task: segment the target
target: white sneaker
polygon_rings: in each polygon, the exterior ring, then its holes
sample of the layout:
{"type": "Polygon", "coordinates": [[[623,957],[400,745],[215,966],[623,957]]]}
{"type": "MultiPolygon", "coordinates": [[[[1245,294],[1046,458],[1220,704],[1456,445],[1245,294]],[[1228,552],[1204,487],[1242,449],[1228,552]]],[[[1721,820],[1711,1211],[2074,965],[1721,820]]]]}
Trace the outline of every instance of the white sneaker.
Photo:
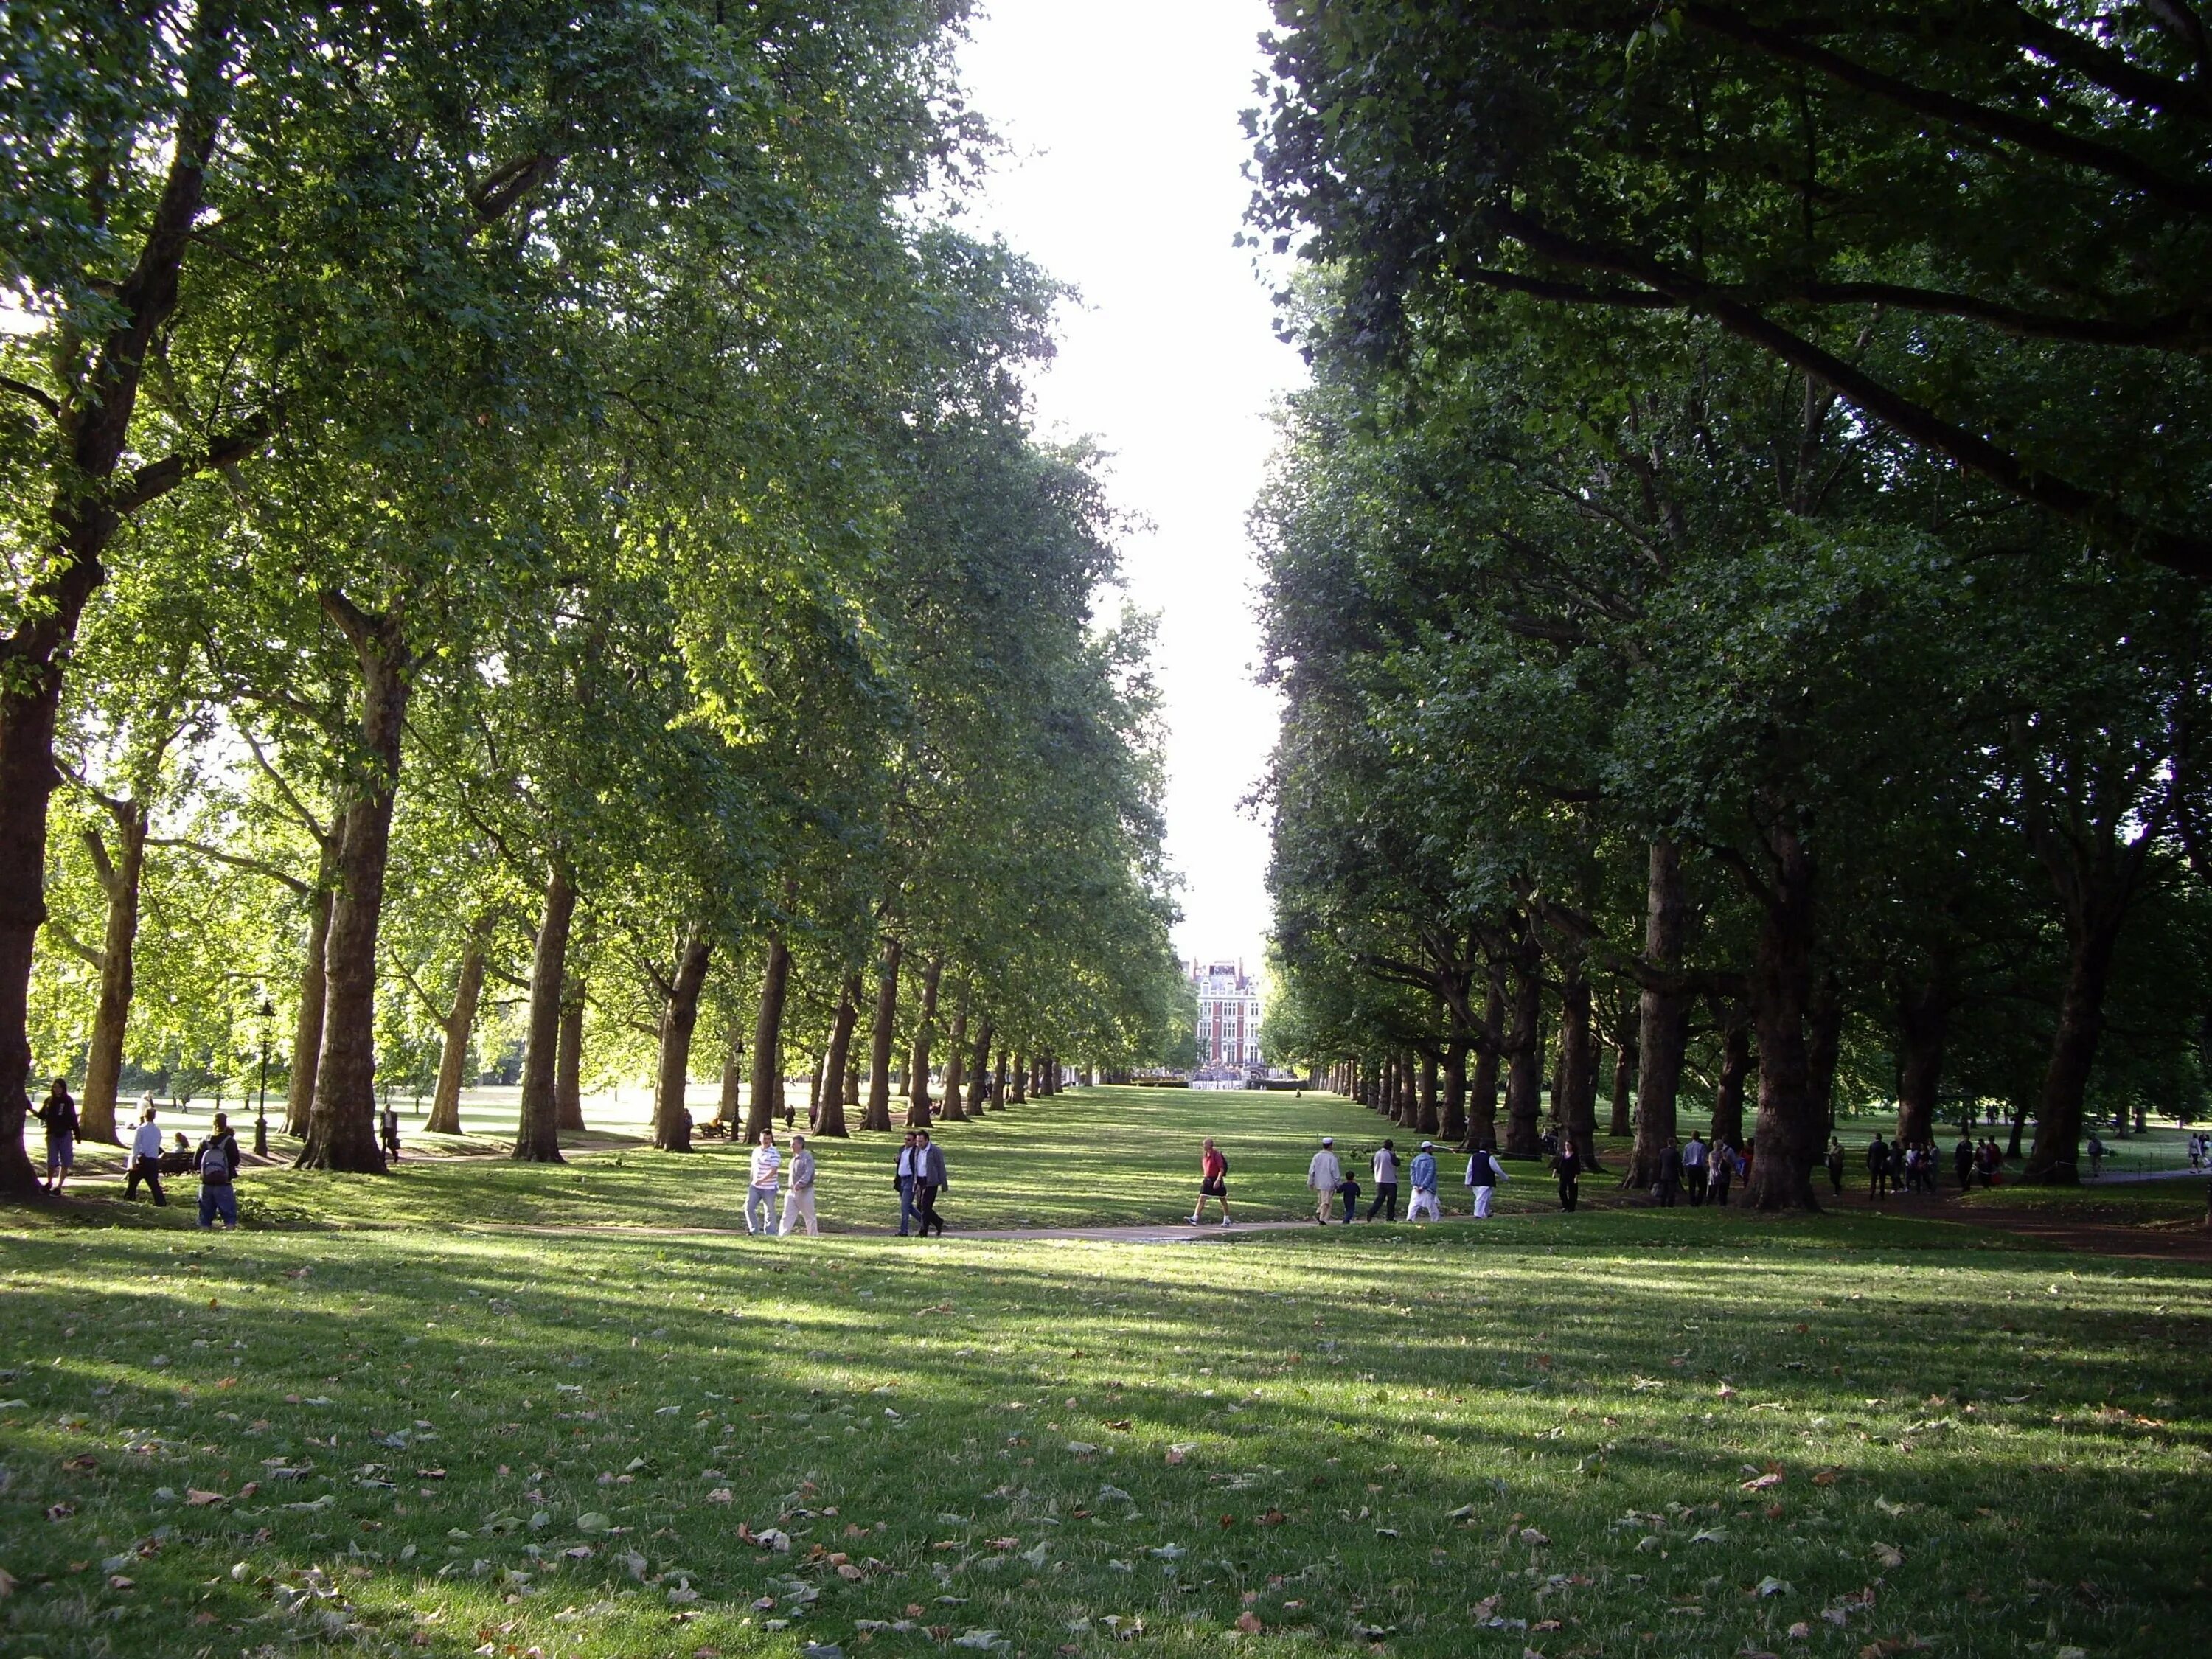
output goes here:
{"type": "Polygon", "coordinates": [[[1227,1227],[1232,1224],[1231,1218],[1224,1215],[1218,1224],[1223,1227],[1227,1227]]]}
{"type": "Polygon", "coordinates": [[[1188,1220],[1188,1224],[1194,1226],[1201,1224],[1201,1217],[1194,1213],[1188,1220]]]}

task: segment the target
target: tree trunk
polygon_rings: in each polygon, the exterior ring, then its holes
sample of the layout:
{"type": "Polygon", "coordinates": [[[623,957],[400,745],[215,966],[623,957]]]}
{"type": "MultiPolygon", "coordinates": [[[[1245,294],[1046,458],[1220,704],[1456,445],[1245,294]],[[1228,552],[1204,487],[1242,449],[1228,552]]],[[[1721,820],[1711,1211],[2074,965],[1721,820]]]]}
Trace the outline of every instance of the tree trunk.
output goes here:
{"type": "Polygon", "coordinates": [[[1532,1158],[1540,1155],[1544,1057],[1541,1028],[1541,982],[1534,967],[1516,964],[1513,969],[1512,1024],[1506,1040],[1508,1059],[1505,1105],[1508,1121],[1503,1152],[1509,1155],[1532,1158]]]}
{"type": "Polygon", "coordinates": [[[784,935],[777,930],[769,938],[753,1042],[750,1095],[743,1138],[747,1144],[757,1143],[763,1133],[771,1128],[784,1109],[781,1030],[792,959],[784,935]]]}
{"type": "Polygon", "coordinates": [[[542,917],[533,953],[518,1133],[512,1156],[516,1161],[562,1163],[555,1088],[559,1031],[565,987],[567,951],[577,893],[565,861],[556,854],[550,861],[542,917]]]}
{"type": "Polygon", "coordinates": [[[1610,1101],[1609,1135],[1615,1139],[1626,1139],[1633,1133],[1632,1098],[1638,1061],[1637,1043],[1624,1036],[1614,1043],[1614,1065],[1610,1101]]]}
{"type": "Polygon", "coordinates": [[[848,1139],[844,1097],[852,1038],[856,1027],[861,985],[859,975],[849,975],[842,988],[823,1064],[823,1078],[815,1129],[816,1135],[848,1139]]]}
{"type": "Polygon", "coordinates": [[[1907,1145],[1933,1139],[1936,1119],[1950,1007],[1949,990],[1939,975],[1932,975],[1901,996],[1898,1010],[1899,1028],[1898,1080],[1899,1113],[1896,1138],[1907,1145]]]}
{"type": "MultiPolygon", "coordinates": [[[[690,1122],[687,1103],[690,1060],[700,1000],[710,963],[712,945],[701,929],[687,930],[670,987],[670,995],[660,1022],[653,1128],[655,1147],[664,1150],[690,1150],[690,1122]]],[[[772,940],[771,955],[778,945],[772,940]]]]}
{"type": "Polygon", "coordinates": [[[1755,953],[1752,987],[1758,1051],[1759,1099],[1753,1161],[1747,1194],[1747,1203],[1759,1210],[1816,1209],[1811,1173],[1825,1150],[1825,1124],[1814,1101],[1805,1018],[1813,992],[1814,863],[1796,830],[1792,808],[1777,805],[1766,834],[1771,869],[1755,953]]]}
{"type": "Polygon", "coordinates": [[[106,902],[103,942],[100,956],[100,988],[79,1113],[81,1139],[117,1143],[117,1095],[135,986],[135,940],[137,929],[149,811],[136,799],[116,803],[108,810],[117,826],[117,851],[112,860],[98,832],[87,829],[85,836],[106,902]]]}
{"type": "Polygon", "coordinates": [[[2124,913],[2122,905],[2107,905],[2090,913],[2085,921],[2071,922],[2066,977],[2038,1104],[2035,1137],[2021,1177],[2025,1182],[2075,1185],[2080,1180],[2078,1163],[2087,1089],[2103,1025],[2102,1006],[2124,913]]]}
{"type": "Polygon", "coordinates": [[[1438,1133],[1441,1121],[1438,1107],[1438,1062],[1435,1051],[1424,1048],[1419,1060],[1418,1110],[1414,1127],[1418,1133],[1427,1135],[1438,1133]]]}
{"type": "Polygon", "coordinates": [[[1497,1146],[1498,1088],[1504,1032],[1506,1003],[1501,970],[1490,972],[1480,1043],[1477,1047],[1475,1072],[1469,1092],[1467,1127],[1462,1144],[1469,1149],[1497,1146]]]}
{"type": "MultiPolygon", "coordinates": [[[[1662,1150],[1678,1135],[1678,1094],[1687,1039],[1690,999],[1686,992],[1673,985],[1644,985],[1639,992],[1635,1142],[1624,1185],[1647,1188],[1657,1177],[1662,1150]]],[[[1647,858],[1647,909],[1643,963],[1653,975],[1670,978],[1680,973],[1689,919],[1689,907],[1677,843],[1662,840],[1651,842],[1647,858]]]]}
{"type": "Polygon", "coordinates": [[[903,949],[902,940],[895,936],[886,939],[880,965],[872,1036],[866,1112],[861,1126],[866,1130],[890,1131],[892,1127],[890,1107],[891,1089],[890,1066],[896,1036],[897,984],[903,949]]]}
{"type": "Polygon", "coordinates": [[[1808,1015],[1808,1055],[1812,1106],[1818,1117],[1822,1145],[1833,1130],[1836,1120],[1834,1093],[1840,1061],[1840,1046],[1844,1013],[1840,975],[1832,969],[1816,979],[1808,1015]]]}
{"type": "Polygon", "coordinates": [[[413,667],[397,617],[370,617],[333,592],[324,601],[354,647],[362,681],[361,764],[338,829],[338,868],[325,949],[325,1011],[313,1099],[297,1167],[361,1173],[387,1172],[375,1125],[375,1002],[378,945],[390,831],[413,667]]]}
{"type": "Polygon", "coordinates": [[[991,1020],[987,1017],[981,1023],[969,1060],[969,1075],[967,1109],[970,1116],[980,1116],[985,1106],[989,1080],[989,1061],[994,1032],[991,1020]]]}
{"type": "Polygon", "coordinates": [[[1710,1139],[1741,1148],[1744,1133],[1744,1109],[1747,1085],[1752,1069],[1751,1033],[1748,1023],[1741,1011],[1730,1006],[1725,1019],[1722,1060],[1711,1114],[1710,1139]]]}
{"type": "Polygon", "coordinates": [[[720,1099],[716,1121],[727,1127],[734,1136],[740,1121],[744,1054],[744,1012],[742,1004],[732,1002],[726,1036],[720,1099]]]}
{"type": "Polygon", "coordinates": [[[1439,1139],[1448,1145],[1456,1145],[1463,1139],[1467,1126],[1467,1044],[1455,1041],[1447,1043],[1443,1052],[1442,1098],[1436,1133],[1439,1139]]]}
{"type": "Polygon", "coordinates": [[[564,974],[564,991],[556,1044],[555,1080],[556,1110],[557,1127],[563,1133],[582,1133],[586,1127],[581,1107],[580,1058],[586,1007],[584,983],[580,978],[564,974]]]}
{"type": "Polygon", "coordinates": [[[1026,1055],[1017,1053],[1013,1058],[1011,1103],[1021,1103],[1026,1102],[1031,1074],[1030,1062],[1026,1055]]]}
{"type": "Polygon", "coordinates": [[[954,1015],[947,1033],[944,1090],[941,1115],[948,1121],[964,1121],[967,1117],[963,1094],[968,1023],[968,998],[964,985],[956,1005],[954,1015]]]}
{"type": "MultiPolygon", "coordinates": [[[[22,1142],[29,1102],[28,1000],[37,933],[48,916],[44,900],[49,801],[58,778],[52,750],[70,647],[85,605],[105,575],[101,560],[122,520],[108,485],[129,448],[132,419],[144,364],[178,301],[182,267],[204,201],[204,170],[221,121],[200,98],[227,95],[228,76],[193,75],[168,148],[164,184],[127,274],[107,297],[114,308],[100,340],[85,343],[85,396],[66,433],[68,454],[54,456],[53,540],[27,567],[38,571],[11,611],[16,621],[0,641],[0,1198],[29,1198],[42,1188],[22,1142]]],[[[218,14],[210,10],[189,25],[191,58],[220,53],[218,14]]]]}
{"type": "Polygon", "coordinates": [[[1563,1140],[1579,1154],[1584,1173],[1600,1173],[1595,1138],[1596,1049],[1592,1026],[1592,990],[1579,963],[1565,964],[1562,1001],[1559,1114],[1563,1140]]]}
{"type": "Polygon", "coordinates": [[[486,964],[481,929],[472,931],[465,950],[453,1006],[443,1021],[440,1066],[425,1133],[445,1134],[461,1133],[459,1106],[466,1058],[475,1022],[486,964]]]}
{"type": "Polygon", "coordinates": [[[286,1133],[304,1136],[313,1097],[323,1030],[326,988],[326,945],[339,864],[341,818],[322,839],[314,890],[308,908],[308,927],[301,969],[284,1122],[286,1133]]]}
{"type": "Polygon", "coordinates": [[[930,1088],[930,1069],[935,1036],[935,1021],[942,967],[941,959],[932,956],[925,963],[922,1006],[909,1055],[908,1074],[909,1102],[906,1121],[908,1127],[925,1128],[931,1126],[933,1112],[930,1088]]]}

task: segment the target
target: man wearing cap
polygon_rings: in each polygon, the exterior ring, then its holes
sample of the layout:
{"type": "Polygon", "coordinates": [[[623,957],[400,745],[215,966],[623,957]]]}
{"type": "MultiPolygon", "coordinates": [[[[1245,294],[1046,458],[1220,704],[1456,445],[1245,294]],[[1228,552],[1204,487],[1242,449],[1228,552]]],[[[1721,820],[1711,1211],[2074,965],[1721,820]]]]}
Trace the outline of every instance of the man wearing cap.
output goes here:
{"type": "Polygon", "coordinates": [[[1431,1140],[1423,1140],[1409,1167],[1409,1176],[1413,1191],[1407,1218],[1410,1221],[1420,1220],[1425,1206],[1429,1218],[1441,1220],[1441,1210],[1437,1194],[1437,1169],[1431,1140]]]}
{"type": "Polygon", "coordinates": [[[1316,1219],[1323,1227],[1328,1224],[1338,1191],[1343,1182],[1342,1167],[1334,1150],[1334,1137],[1323,1135],[1321,1139],[1320,1148],[1310,1162],[1307,1184],[1316,1194],[1316,1219]]]}

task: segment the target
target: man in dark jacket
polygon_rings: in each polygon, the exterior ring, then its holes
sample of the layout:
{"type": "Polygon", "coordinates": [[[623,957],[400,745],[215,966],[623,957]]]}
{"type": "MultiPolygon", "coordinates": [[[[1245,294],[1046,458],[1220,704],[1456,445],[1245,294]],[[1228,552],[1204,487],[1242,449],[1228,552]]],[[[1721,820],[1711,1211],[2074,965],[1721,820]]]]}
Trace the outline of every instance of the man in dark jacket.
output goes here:
{"type": "Polygon", "coordinates": [[[80,1127],[76,1107],[64,1077],[55,1077],[48,1097],[35,1113],[45,1127],[47,1192],[58,1194],[73,1169],[74,1148],[80,1127]]]}
{"type": "Polygon", "coordinates": [[[1886,1196],[1889,1189],[1891,1161],[1890,1150],[1878,1131],[1869,1147],[1866,1157],[1870,1182],[1870,1198],[1878,1199],[1886,1196]]]}
{"type": "Polygon", "coordinates": [[[219,1112],[213,1116],[210,1133],[203,1140],[195,1155],[201,1183],[198,1205],[198,1225],[209,1229],[219,1217],[226,1231],[235,1227],[237,1219],[235,1179],[241,1156],[237,1139],[228,1125],[226,1114],[219,1112]]]}
{"type": "Polygon", "coordinates": [[[1963,1133],[1955,1146],[1954,1154],[1954,1171],[1961,1191],[1965,1192],[1972,1187],[1976,1164],[1976,1148],[1972,1140],[1963,1133]]]}
{"type": "Polygon", "coordinates": [[[934,1144],[927,1130],[916,1133],[919,1196],[920,1231],[921,1237],[928,1237],[933,1230],[941,1237],[945,1225],[935,1207],[938,1194],[950,1185],[945,1162],[941,1149],[934,1144]]]}
{"type": "Polygon", "coordinates": [[[1655,1188],[1662,1207],[1674,1207],[1682,1182],[1682,1163],[1680,1149],[1671,1136],[1659,1153],[1655,1188]]]}

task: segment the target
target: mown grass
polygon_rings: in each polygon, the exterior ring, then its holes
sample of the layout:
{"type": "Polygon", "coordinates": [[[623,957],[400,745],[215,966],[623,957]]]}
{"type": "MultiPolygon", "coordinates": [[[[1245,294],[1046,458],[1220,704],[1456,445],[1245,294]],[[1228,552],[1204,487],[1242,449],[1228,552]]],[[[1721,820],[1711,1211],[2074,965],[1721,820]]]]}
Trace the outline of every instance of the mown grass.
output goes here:
{"type": "Polygon", "coordinates": [[[23,1655],[537,1654],[549,1659],[796,1655],[806,1641],[881,1653],[1352,1655],[1852,1654],[1921,1640],[1942,1654],[2166,1655],[2205,1610],[2212,1440],[2203,1366],[2212,1337],[2206,1270],[2039,1253],[1966,1229],[1858,1213],[1781,1224],[1714,1210],[1506,1216],[1488,1227],[1312,1229],[1184,1245],[499,1235],[432,1224],[355,1233],[270,1229],[210,1237],[168,1227],[0,1227],[0,1564],[17,1583],[0,1609],[0,1653],[23,1655]],[[788,1553],[745,1541],[776,1528],[788,1553]]]}

